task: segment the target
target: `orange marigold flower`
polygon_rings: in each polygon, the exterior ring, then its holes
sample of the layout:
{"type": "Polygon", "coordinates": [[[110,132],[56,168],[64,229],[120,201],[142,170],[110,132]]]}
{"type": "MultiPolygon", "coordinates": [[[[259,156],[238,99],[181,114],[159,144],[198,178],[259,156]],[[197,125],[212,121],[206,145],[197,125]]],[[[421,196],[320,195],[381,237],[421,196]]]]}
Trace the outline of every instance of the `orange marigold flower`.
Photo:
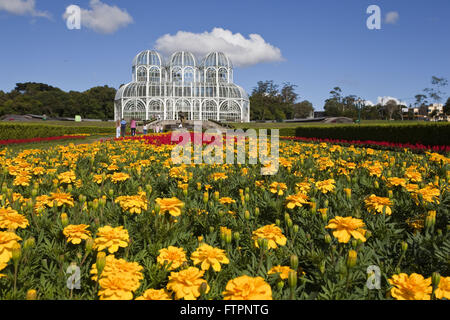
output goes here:
{"type": "Polygon", "coordinates": [[[15,210],[12,209],[8,207],[9,208],[0,208],[0,228],[16,230],[18,228],[25,228],[29,225],[29,221],[26,218],[26,217],[20,214],[15,210]]]}
{"type": "Polygon", "coordinates": [[[115,203],[119,203],[123,211],[128,211],[131,213],[140,214],[143,210],[147,210],[147,200],[145,194],[146,193],[140,193],[142,194],[131,196],[122,196],[118,197],[115,201],[115,203]]]}
{"type": "Polygon", "coordinates": [[[175,246],[169,246],[168,248],[164,248],[159,250],[159,255],[157,258],[157,263],[161,265],[168,265],[168,270],[174,270],[180,267],[183,263],[187,261],[186,256],[186,254],[183,248],[173,247],[175,246]]]}
{"type": "Polygon", "coordinates": [[[236,202],[236,201],[229,197],[223,197],[219,199],[219,202],[222,204],[231,204],[236,202]]]}
{"type": "Polygon", "coordinates": [[[391,279],[388,279],[388,282],[394,287],[390,290],[391,296],[398,300],[430,300],[432,291],[431,278],[425,279],[422,275],[414,273],[409,276],[405,273],[401,273],[397,275],[393,275],[391,279]]]}
{"type": "Polygon", "coordinates": [[[297,193],[297,194],[286,197],[287,203],[286,207],[289,209],[293,209],[296,207],[301,207],[305,204],[309,204],[309,197],[305,194],[301,192],[297,193]]]}
{"type": "Polygon", "coordinates": [[[271,274],[275,274],[279,273],[280,278],[284,280],[288,279],[289,272],[295,270],[293,270],[288,266],[283,266],[279,265],[271,268],[268,272],[269,276],[271,274]]]}
{"type": "Polygon", "coordinates": [[[127,247],[129,243],[129,238],[128,231],[121,226],[114,228],[110,226],[106,226],[99,228],[95,239],[93,248],[99,251],[106,249],[111,253],[118,251],[119,247],[127,247]]]}
{"type": "Polygon", "coordinates": [[[14,246],[18,244],[18,241],[23,239],[12,232],[6,231],[0,231],[0,264],[2,263],[6,263],[11,259],[12,255],[12,250],[14,246]]]}
{"type": "Polygon", "coordinates": [[[206,281],[202,278],[205,271],[200,270],[195,267],[190,267],[186,269],[179,272],[171,272],[167,286],[167,288],[175,293],[175,299],[196,300],[200,295],[200,287],[202,283],[206,283],[207,287],[206,292],[209,292],[210,288],[206,281]]]}
{"type": "Polygon", "coordinates": [[[98,293],[100,300],[133,300],[133,291],[137,290],[135,283],[130,277],[125,274],[119,273],[109,275],[108,277],[102,277],[99,281],[100,289],[98,293]]]}
{"type": "Polygon", "coordinates": [[[64,228],[63,233],[66,237],[67,238],[67,242],[71,242],[74,244],[80,244],[82,240],[86,240],[90,237],[91,233],[89,230],[86,230],[89,226],[90,225],[80,224],[78,225],[68,225],[68,226],[64,228]]]}
{"type": "Polygon", "coordinates": [[[56,200],[56,202],[57,207],[58,206],[67,205],[73,207],[74,205],[74,201],[71,195],[66,193],[63,193],[59,192],[55,193],[51,192],[47,202],[46,205],[52,208],[56,200]]]}
{"type": "Polygon", "coordinates": [[[282,230],[274,224],[270,224],[272,225],[267,225],[256,230],[252,232],[252,238],[255,242],[255,246],[259,249],[258,240],[260,238],[269,240],[268,241],[268,248],[270,249],[271,248],[275,249],[279,246],[278,245],[282,246],[286,245],[287,240],[285,236],[282,234],[282,230]]]}
{"type": "Polygon", "coordinates": [[[72,171],[68,171],[59,174],[58,177],[60,183],[65,183],[69,184],[76,181],[76,176],[74,172],[72,171]]]}
{"type": "Polygon", "coordinates": [[[215,272],[221,271],[221,264],[227,264],[230,262],[226,255],[225,251],[221,249],[213,247],[207,244],[203,243],[196,250],[196,251],[191,254],[191,260],[193,260],[194,265],[201,264],[201,270],[208,270],[211,266],[215,272]]]}
{"type": "Polygon", "coordinates": [[[184,202],[180,201],[178,198],[174,197],[170,198],[158,198],[154,201],[159,205],[161,214],[166,212],[170,212],[168,213],[173,216],[177,216],[181,215],[181,210],[184,206],[184,202]]]}
{"type": "Polygon", "coordinates": [[[168,292],[164,289],[157,290],[155,289],[149,289],[145,291],[142,296],[136,298],[135,300],[172,300],[170,296],[170,293],[168,292]]]}
{"type": "Polygon", "coordinates": [[[287,187],[285,183],[273,182],[269,187],[270,192],[275,194],[282,195],[284,194],[284,190],[287,190],[287,187]]]}
{"type": "Polygon", "coordinates": [[[364,236],[366,231],[364,228],[365,224],[361,219],[357,219],[350,217],[345,217],[337,216],[330,220],[328,225],[324,228],[335,229],[337,230],[333,232],[333,236],[337,238],[339,242],[343,243],[347,243],[351,237],[358,239],[365,243],[366,239],[364,236]]]}
{"type": "Polygon", "coordinates": [[[443,277],[441,276],[438,288],[435,291],[435,297],[439,299],[443,299],[444,298],[448,300],[450,300],[450,277],[443,277]]]}
{"type": "Polygon", "coordinates": [[[391,215],[392,213],[391,206],[393,205],[390,199],[386,197],[379,197],[373,194],[372,193],[365,201],[366,206],[369,212],[374,214],[379,213],[383,213],[383,209],[384,210],[386,215],[391,215]]]}
{"type": "Polygon", "coordinates": [[[244,275],[231,280],[227,283],[225,291],[223,292],[224,300],[272,300],[272,291],[270,285],[264,281],[263,277],[251,277],[244,275]]]}
{"type": "Polygon", "coordinates": [[[318,181],[315,183],[315,187],[323,193],[325,194],[329,192],[333,192],[335,188],[335,180],[333,179],[330,179],[322,181],[318,181]]]}
{"type": "Polygon", "coordinates": [[[111,176],[110,178],[113,183],[122,182],[120,181],[125,181],[130,178],[130,175],[126,173],[120,172],[114,172],[111,176]]]}

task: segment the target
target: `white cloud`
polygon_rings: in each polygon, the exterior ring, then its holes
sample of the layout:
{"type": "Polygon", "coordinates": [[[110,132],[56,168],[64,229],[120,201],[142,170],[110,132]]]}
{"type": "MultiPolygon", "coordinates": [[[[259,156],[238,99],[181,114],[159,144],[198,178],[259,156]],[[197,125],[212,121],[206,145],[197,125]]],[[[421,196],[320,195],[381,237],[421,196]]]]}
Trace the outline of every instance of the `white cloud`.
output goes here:
{"type": "Polygon", "coordinates": [[[385,17],[385,23],[390,24],[394,24],[398,21],[399,17],[399,13],[395,11],[390,11],[392,12],[388,12],[385,17]]]}
{"type": "Polygon", "coordinates": [[[367,100],[365,101],[364,102],[365,106],[374,106],[374,103],[372,101],[368,100],[367,100]]]}
{"type": "MultiPolygon", "coordinates": [[[[130,16],[126,10],[118,8],[117,6],[111,6],[107,4],[103,3],[99,0],[91,0],[89,6],[90,4],[90,9],[81,9],[81,23],[82,27],[85,27],[93,30],[98,33],[109,34],[116,32],[120,28],[124,27],[133,22],[133,18],[130,16]]],[[[67,19],[68,15],[67,13],[64,13],[63,18],[67,19]]]]}
{"type": "Polygon", "coordinates": [[[377,104],[384,105],[390,100],[394,100],[398,105],[406,105],[407,107],[407,103],[396,98],[388,96],[383,96],[385,97],[378,97],[377,100],[377,104]]]}
{"type": "Polygon", "coordinates": [[[156,40],[155,48],[164,54],[167,55],[177,51],[189,51],[200,58],[213,51],[219,51],[225,53],[230,59],[234,65],[242,67],[254,65],[259,63],[280,61],[284,61],[280,49],[268,43],[259,34],[251,34],[246,38],[238,32],[234,34],[230,31],[222,28],[214,28],[211,32],[195,33],[183,31],[179,31],[174,35],[167,34],[162,36],[156,40]]]}
{"type": "Polygon", "coordinates": [[[50,18],[50,14],[48,12],[40,11],[35,8],[35,0],[0,0],[0,11],[4,10],[10,13],[18,15],[30,15],[36,17],[43,17],[50,18]]]}

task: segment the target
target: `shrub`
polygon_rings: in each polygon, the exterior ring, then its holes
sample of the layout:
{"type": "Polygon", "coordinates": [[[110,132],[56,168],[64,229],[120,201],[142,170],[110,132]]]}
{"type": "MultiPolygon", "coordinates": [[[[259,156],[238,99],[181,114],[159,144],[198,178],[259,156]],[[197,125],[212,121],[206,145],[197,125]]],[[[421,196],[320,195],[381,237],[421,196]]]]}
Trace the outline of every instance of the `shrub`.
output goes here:
{"type": "Polygon", "coordinates": [[[300,137],[312,138],[353,140],[368,141],[379,141],[395,143],[401,143],[420,144],[432,146],[441,145],[449,145],[450,129],[450,123],[439,123],[435,124],[404,124],[400,125],[394,124],[360,125],[324,126],[303,126],[295,128],[295,136],[300,137]]]}
{"type": "Polygon", "coordinates": [[[115,128],[96,127],[79,127],[69,126],[47,125],[38,124],[8,123],[0,123],[0,140],[19,139],[23,139],[40,138],[60,136],[72,134],[78,134],[113,133],[115,132],[115,128]]]}

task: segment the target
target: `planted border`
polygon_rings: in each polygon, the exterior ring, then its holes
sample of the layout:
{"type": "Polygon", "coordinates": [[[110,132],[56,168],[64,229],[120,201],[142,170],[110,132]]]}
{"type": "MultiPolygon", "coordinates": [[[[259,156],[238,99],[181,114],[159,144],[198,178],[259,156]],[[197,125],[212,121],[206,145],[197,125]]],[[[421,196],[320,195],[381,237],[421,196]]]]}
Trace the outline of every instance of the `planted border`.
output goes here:
{"type": "Polygon", "coordinates": [[[114,134],[116,128],[94,127],[80,127],[52,125],[33,124],[11,123],[0,123],[0,140],[28,139],[41,138],[55,137],[67,135],[86,134],[90,134],[107,133],[114,134]]]}

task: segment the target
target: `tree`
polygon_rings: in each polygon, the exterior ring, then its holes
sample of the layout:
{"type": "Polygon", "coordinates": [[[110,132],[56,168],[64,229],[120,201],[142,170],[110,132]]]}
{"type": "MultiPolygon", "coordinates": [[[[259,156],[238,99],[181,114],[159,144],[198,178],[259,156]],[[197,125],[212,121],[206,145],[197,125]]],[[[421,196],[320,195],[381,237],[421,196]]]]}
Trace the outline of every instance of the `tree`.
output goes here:
{"type": "Polygon", "coordinates": [[[447,115],[450,115],[450,97],[449,97],[446,102],[446,103],[443,108],[443,112],[447,115]]]}
{"type": "Polygon", "coordinates": [[[442,100],[442,96],[444,93],[440,90],[443,88],[448,85],[448,81],[444,78],[440,78],[435,76],[432,76],[432,78],[431,82],[433,87],[431,88],[425,88],[423,91],[427,93],[429,98],[433,100],[437,103],[441,101],[442,100]]]}
{"type": "Polygon", "coordinates": [[[314,110],[312,103],[306,100],[302,101],[293,105],[293,117],[297,119],[298,118],[305,118],[309,117],[314,110]]]}
{"type": "Polygon", "coordinates": [[[295,91],[296,85],[288,83],[284,83],[281,89],[271,79],[267,81],[258,81],[257,86],[254,88],[250,97],[251,111],[250,116],[252,120],[282,120],[288,118],[292,118],[293,114],[293,106],[299,95],[295,91]]]}

